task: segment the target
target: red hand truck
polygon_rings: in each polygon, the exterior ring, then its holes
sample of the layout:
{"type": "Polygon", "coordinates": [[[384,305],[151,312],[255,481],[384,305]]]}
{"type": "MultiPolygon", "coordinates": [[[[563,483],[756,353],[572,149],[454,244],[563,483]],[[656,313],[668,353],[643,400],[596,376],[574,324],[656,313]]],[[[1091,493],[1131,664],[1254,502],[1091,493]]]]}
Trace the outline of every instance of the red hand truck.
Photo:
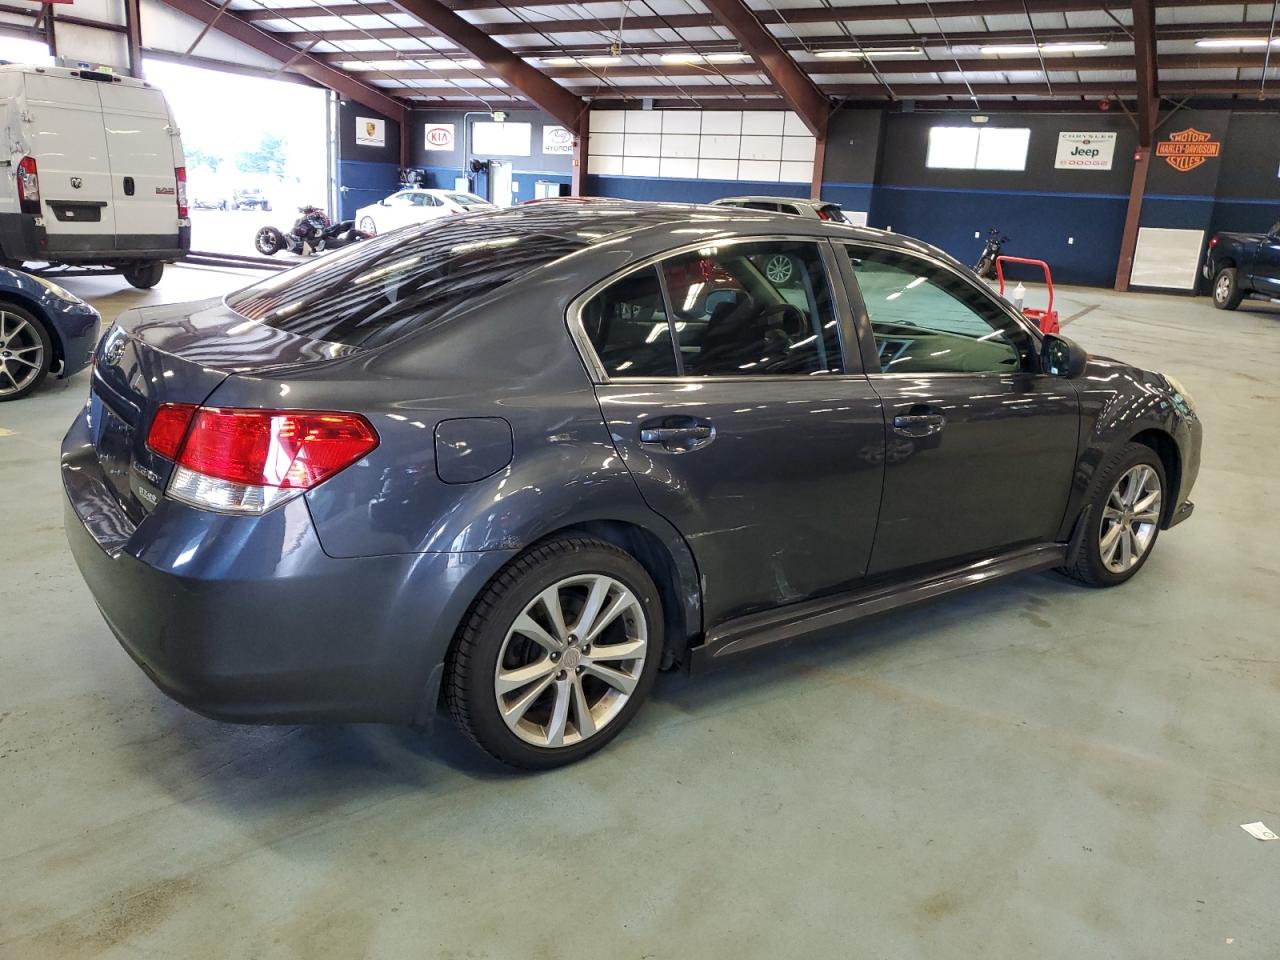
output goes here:
{"type": "Polygon", "coordinates": [[[999,281],[999,293],[1003,298],[1005,290],[1005,281],[1003,271],[1003,263],[1014,263],[1041,267],[1044,271],[1048,293],[1048,305],[1046,309],[1022,308],[1023,315],[1037,322],[1040,330],[1047,334],[1056,334],[1060,332],[1058,313],[1053,309],[1054,299],[1053,283],[1049,266],[1046,261],[1009,256],[998,256],[995,262],[996,270],[999,281]]]}

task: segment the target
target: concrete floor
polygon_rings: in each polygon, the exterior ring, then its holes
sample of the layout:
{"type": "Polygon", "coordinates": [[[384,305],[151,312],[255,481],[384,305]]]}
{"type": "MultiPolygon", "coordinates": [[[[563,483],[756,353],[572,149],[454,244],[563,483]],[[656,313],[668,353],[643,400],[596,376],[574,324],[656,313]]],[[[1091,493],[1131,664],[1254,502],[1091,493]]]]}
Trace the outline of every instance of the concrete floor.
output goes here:
{"type": "MultiPolygon", "coordinates": [[[[1254,841],[1238,825],[1261,819],[1280,829],[1280,648],[1280,518],[1275,489],[1280,470],[1280,310],[1265,306],[1218,313],[1203,299],[1067,290],[1068,333],[1090,348],[1177,374],[1198,400],[1207,428],[1195,517],[1164,537],[1139,579],[1115,591],[1090,591],[1051,575],[1032,576],[701,677],[665,676],[631,729],[596,759],[552,775],[513,775],[473,756],[446,722],[432,740],[391,728],[243,728],[207,721],[167,701],[128,660],[105,629],[63,543],[56,459],[60,436],[87,392],[84,374],[0,411],[0,897],[0,958],[224,958],[793,958],[1274,958],[1280,954],[1280,844],[1254,841]]],[[[233,276],[184,268],[144,295],[102,279],[76,285],[111,314],[133,303],[184,299],[235,284],[233,276]]]]}

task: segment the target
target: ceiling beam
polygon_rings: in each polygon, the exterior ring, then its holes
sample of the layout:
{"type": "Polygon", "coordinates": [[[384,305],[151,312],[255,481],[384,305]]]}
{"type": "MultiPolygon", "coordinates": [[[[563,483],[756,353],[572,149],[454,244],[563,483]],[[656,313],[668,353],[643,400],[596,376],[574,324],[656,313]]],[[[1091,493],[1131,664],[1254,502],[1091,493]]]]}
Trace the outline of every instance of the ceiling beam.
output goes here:
{"type": "Polygon", "coordinates": [[[1137,104],[1137,118],[1140,147],[1150,147],[1153,138],[1157,122],[1159,98],[1155,14],[1153,0],[1132,0],[1132,7],[1134,38],[1134,67],[1136,74],[1137,104]]]}
{"type": "Polygon", "coordinates": [[[762,70],[789,106],[818,140],[825,141],[831,104],[810,77],[797,64],[742,0],[701,0],[721,25],[737,39],[743,50],[753,58],[756,66],[762,70]]]}
{"type": "Polygon", "coordinates": [[[482,63],[506,82],[576,135],[584,134],[588,105],[575,95],[492,39],[485,28],[471,24],[437,0],[392,0],[398,9],[417,18],[433,30],[449,39],[482,63]]]}
{"type": "Polygon", "coordinates": [[[302,75],[336,92],[342,97],[361,104],[403,125],[407,112],[403,103],[359,81],[350,73],[336,69],[298,50],[275,35],[241,19],[237,13],[227,9],[219,15],[219,7],[207,0],[160,0],[166,5],[203,23],[212,24],[216,30],[288,66],[288,70],[302,75]]]}

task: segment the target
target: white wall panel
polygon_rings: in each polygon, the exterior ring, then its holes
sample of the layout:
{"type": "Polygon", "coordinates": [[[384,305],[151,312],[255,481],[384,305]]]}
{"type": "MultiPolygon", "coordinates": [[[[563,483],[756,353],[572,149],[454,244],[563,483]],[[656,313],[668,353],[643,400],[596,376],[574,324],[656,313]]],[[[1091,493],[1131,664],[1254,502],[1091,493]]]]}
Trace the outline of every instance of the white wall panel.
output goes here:
{"type": "Polygon", "coordinates": [[[779,136],[752,136],[744,135],[741,140],[741,144],[739,156],[743,160],[780,160],[782,155],[783,137],[779,136]]]}
{"type": "Polygon", "coordinates": [[[623,160],[621,156],[598,156],[594,154],[589,154],[588,161],[588,174],[615,176],[623,175],[623,160]]]}
{"type": "Polygon", "coordinates": [[[783,140],[781,159],[785,161],[813,161],[815,154],[815,139],[811,137],[787,136],[783,140]]]}
{"type": "Polygon", "coordinates": [[[742,115],[742,135],[782,135],[784,124],[784,111],[744,111],[742,115]]]}
{"type": "Polygon", "coordinates": [[[638,157],[628,156],[623,158],[623,168],[622,172],[624,176],[647,177],[658,177],[660,166],[658,157],[638,157]]]}
{"type": "Polygon", "coordinates": [[[738,160],[734,159],[703,159],[699,161],[698,178],[706,179],[732,180],[737,179],[738,160]]]}
{"type": "Polygon", "coordinates": [[[622,133],[597,133],[593,132],[589,138],[588,148],[589,156],[599,155],[619,157],[623,155],[624,137],[622,133]]]}
{"type": "Polygon", "coordinates": [[[620,133],[624,131],[627,111],[599,110],[592,110],[590,114],[590,133],[609,132],[620,133]]]}
{"type": "Polygon", "coordinates": [[[661,135],[656,133],[635,133],[628,131],[625,135],[623,156],[628,157],[658,157],[661,153],[661,135]]]}
{"type": "Polygon", "coordinates": [[[629,134],[634,133],[661,133],[662,127],[662,111],[644,111],[625,111],[625,132],[629,134]]]}
{"type": "Polygon", "coordinates": [[[780,180],[780,163],[776,161],[765,161],[743,160],[738,163],[738,179],[775,182],[780,180]]]}
{"type": "Polygon", "coordinates": [[[703,134],[700,139],[699,156],[705,158],[737,159],[739,155],[741,137],[734,135],[711,135],[703,134]]]}
{"type": "Polygon", "coordinates": [[[666,178],[677,178],[696,179],[699,174],[699,161],[695,158],[683,158],[663,157],[660,162],[659,176],[666,178]]]}
{"type": "Polygon", "coordinates": [[[661,157],[686,158],[697,158],[699,154],[700,138],[698,134],[662,134],[661,157]]]}
{"type": "Polygon", "coordinates": [[[784,115],[784,125],[783,134],[789,136],[805,136],[812,137],[812,135],[801,119],[793,112],[787,111],[784,115]]]}
{"type": "Polygon", "coordinates": [[[784,182],[794,182],[811,183],[813,175],[813,163],[809,161],[785,161],[781,162],[780,180],[784,182]]]}
{"type": "Polygon", "coordinates": [[[707,111],[702,113],[701,132],[704,136],[710,134],[741,134],[742,114],[737,111],[707,111]]]}
{"type": "Polygon", "coordinates": [[[664,134],[697,134],[701,132],[701,112],[694,110],[671,110],[662,112],[662,130],[664,134]]]}

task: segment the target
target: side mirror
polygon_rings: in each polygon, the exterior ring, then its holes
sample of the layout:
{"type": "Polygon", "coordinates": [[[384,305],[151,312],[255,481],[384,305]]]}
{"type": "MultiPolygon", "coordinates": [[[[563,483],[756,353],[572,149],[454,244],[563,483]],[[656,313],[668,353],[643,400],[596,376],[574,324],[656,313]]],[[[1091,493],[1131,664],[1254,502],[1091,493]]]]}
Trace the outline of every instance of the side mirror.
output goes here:
{"type": "Polygon", "coordinates": [[[1043,339],[1041,350],[1041,366],[1044,373],[1069,379],[1079,377],[1084,371],[1088,361],[1088,353],[1076,343],[1067,338],[1047,333],[1043,339]]]}

